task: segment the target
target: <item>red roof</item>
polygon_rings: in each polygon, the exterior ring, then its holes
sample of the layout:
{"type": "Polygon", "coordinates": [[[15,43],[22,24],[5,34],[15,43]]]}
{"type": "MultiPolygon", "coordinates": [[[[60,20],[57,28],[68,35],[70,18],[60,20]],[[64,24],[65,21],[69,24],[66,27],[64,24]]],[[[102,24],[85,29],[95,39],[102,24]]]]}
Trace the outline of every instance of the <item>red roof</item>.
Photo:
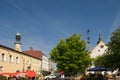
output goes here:
{"type": "Polygon", "coordinates": [[[42,58],[43,53],[42,52],[41,50],[33,50],[33,48],[31,46],[30,49],[22,52],[25,54],[27,54],[34,57],[38,58],[42,58]]]}

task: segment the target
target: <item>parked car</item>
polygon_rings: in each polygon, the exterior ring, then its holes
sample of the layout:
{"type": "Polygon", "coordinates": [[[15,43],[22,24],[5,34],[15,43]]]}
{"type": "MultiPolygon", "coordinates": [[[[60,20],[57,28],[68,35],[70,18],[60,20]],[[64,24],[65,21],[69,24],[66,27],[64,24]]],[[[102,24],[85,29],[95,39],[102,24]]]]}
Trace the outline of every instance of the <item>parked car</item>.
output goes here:
{"type": "Polygon", "coordinates": [[[43,77],[45,78],[43,79],[47,80],[54,79],[58,77],[54,74],[51,74],[43,77]]]}

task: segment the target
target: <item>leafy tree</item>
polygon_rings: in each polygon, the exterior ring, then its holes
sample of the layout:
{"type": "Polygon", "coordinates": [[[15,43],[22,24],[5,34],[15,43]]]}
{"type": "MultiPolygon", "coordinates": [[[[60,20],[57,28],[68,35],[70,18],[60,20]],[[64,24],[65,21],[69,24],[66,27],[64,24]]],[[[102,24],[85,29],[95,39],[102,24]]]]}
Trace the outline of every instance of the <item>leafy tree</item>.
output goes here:
{"type": "Polygon", "coordinates": [[[84,71],[89,67],[91,63],[91,59],[89,55],[89,53],[86,47],[86,44],[84,40],[81,40],[81,35],[73,34],[73,35],[64,40],[60,40],[60,41],[55,48],[52,49],[50,53],[50,58],[54,61],[56,62],[57,66],[57,70],[59,71],[64,70],[64,72],[68,74],[69,73],[71,73],[73,75],[78,72],[84,71]]]}
{"type": "Polygon", "coordinates": [[[99,56],[95,58],[94,61],[93,61],[95,66],[104,66],[104,57],[103,56],[99,56]]]}
{"type": "Polygon", "coordinates": [[[94,64],[96,66],[102,66],[107,68],[111,68],[112,70],[111,64],[112,66],[111,59],[111,55],[106,53],[102,55],[97,57],[96,59],[95,57],[94,64]]]}
{"type": "Polygon", "coordinates": [[[0,76],[0,80],[8,80],[6,76],[0,76]]]}
{"type": "Polygon", "coordinates": [[[113,69],[119,68],[120,70],[120,26],[119,28],[115,30],[112,34],[110,41],[108,44],[109,55],[110,54],[111,55],[110,59],[112,64],[111,67],[115,68],[113,69]]]}

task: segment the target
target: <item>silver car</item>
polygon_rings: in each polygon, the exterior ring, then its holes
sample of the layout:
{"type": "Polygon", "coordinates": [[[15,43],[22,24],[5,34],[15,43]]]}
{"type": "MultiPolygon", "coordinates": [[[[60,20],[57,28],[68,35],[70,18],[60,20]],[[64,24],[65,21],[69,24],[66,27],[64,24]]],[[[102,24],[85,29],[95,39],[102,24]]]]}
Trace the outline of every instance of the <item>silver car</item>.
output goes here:
{"type": "Polygon", "coordinates": [[[43,79],[47,80],[54,79],[58,77],[54,74],[51,74],[43,77],[45,78],[43,79]]]}

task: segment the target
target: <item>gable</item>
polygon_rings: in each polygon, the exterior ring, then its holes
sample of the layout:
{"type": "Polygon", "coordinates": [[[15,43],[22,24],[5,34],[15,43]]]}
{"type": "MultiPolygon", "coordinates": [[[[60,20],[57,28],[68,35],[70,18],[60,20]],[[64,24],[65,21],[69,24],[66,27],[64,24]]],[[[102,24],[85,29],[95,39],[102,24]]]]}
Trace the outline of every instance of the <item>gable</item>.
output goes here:
{"type": "Polygon", "coordinates": [[[92,51],[91,49],[91,55],[90,53],[91,58],[96,58],[98,56],[103,55],[108,47],[106,45],[103,41],[100,41],[93,49],[92,51]]]}

